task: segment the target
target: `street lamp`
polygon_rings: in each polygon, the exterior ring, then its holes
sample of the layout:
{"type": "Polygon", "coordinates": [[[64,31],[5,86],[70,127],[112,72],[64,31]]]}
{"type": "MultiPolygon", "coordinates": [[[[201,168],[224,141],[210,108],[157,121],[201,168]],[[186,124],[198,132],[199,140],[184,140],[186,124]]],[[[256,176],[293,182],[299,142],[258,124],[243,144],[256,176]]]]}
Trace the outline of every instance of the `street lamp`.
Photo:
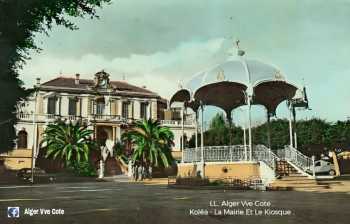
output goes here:
{"type": "Polygon", "coordinates": [[[251,121],[251,100],[253,93],[253,91],[251,81],[250,72],[246,61],[244,57],[245,53],[245,51],[241,50],[239,47],[239,40],[237,40],[236,43],[237,50],[237,54],[241,60],[241,61],[243,65],[247,76],[248,82],[248,87],[246,92],[245,93],[246,98],[246,102],[248,106],[248,125],[249,141],[249,145],[250,153],[249,151],[250,157],[249,155],[249,160],[252,161],[252,140],[251,121]]]}
{"type": "Polygon", "coordinates": [[[38,93],[36,89],[34,95],[35,96],[34,103],[34,107],[33,118],[32,123],[33,121],[33,145],[31,157],[31,183],[34,184],[34,174],[35,160],[35,156],[37,148],[37,141],[36,137],[37,133],[36,116],[37,112],[37,95],[38,93]]]}

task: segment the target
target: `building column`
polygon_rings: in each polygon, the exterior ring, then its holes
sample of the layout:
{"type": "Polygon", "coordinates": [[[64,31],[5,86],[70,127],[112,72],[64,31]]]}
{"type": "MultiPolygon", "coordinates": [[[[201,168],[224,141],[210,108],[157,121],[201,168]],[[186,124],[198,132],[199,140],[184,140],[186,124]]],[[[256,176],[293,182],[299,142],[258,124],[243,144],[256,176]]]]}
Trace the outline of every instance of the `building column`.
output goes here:
{"type": "Polygon", "coordinates": [[[112,126],[112,138],[113,142],[116,142],[116,127],[114,126],[112,126]]]}
{"type": "Polygon", "coordinates": [[[116,139],[119,141],[121,141],[121,128],[119,124],[117,127],[116,125],[116,139]]]}
{"type": "Polygon", "coordinates": [[[96,142],[97,138],[97,125],[95,124],[93,125],[94,135],[94,139],[96,142]]]}
{"type": "Polygon", "coordinates": [[[58,98],[58,115],[61,116],[61,110],[62,98],[60,95],[58,98]]]}

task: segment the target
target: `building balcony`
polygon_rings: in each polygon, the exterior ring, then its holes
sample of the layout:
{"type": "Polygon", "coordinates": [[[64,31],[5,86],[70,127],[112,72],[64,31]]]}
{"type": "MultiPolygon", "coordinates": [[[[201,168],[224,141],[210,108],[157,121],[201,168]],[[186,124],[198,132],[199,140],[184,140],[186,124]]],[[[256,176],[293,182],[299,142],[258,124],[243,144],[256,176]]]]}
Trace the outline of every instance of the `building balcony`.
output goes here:
{"type": "MultiPolygon", "coordinates": [[[[72,121],[83,120],[90,121],[96,123],[101,122],[122,123],[129,124],[133,123],[139,119],[131,118],[127,118],[123,117],[120,115],[106,115],[94,114],[86,116],[68,115],[43,114],[39,114],[35,115],[35,120],[33,113],[18,113],[16,117],[20,120],[18,121],[33,122],[52,122],[58,119],[72,121]]],[[[171,127],[179,127],[183,126],[181,120],[162,120],[160,121],[161,125],[171,127]]],[[[194,127],[195,125],[195,121],[193,120],[185,120],[184,122],[184,126],[187,127],[194,127]]]]}
{"type": "Polygon", "coordinates": [[[92,114],[94,115],[89,115],[88,118],[90,121],[99,122],[124,122],[124,123],[128,122],[128,119],[123,117],[119,115],[106,115],[96,114],[92,114]]]}
{"type": "Polygon", "coordinates": [[[35,120],[33,113],[18,113],[16,117],[20,120],[18,121],[35,122],[52,122],[58,119],[71,121],[84,120],[95,122],[115,122],[126,123],[130,123],[134,122],[134,119],[130,118],[123,118],[122,116],[118,115],[104,115],[94,114],[86,116],[70,115],[66,115],[44,114],[39,114],[35,115],[35,120]]]}
{"type": "MultiPolygon", "coordinates": [[[[59,118],[62,118],[63,116],[52,114],[39,114],[35,115],[35,118],[33,113],[23,113],[21,112],[17,114],[17,118],[21,121],[42,122],[48,122],[53,121],[59,118]]],[[[66,117],[70,119],[68,120],[72,120],[73,118],[69,116],[66,117]]]]}

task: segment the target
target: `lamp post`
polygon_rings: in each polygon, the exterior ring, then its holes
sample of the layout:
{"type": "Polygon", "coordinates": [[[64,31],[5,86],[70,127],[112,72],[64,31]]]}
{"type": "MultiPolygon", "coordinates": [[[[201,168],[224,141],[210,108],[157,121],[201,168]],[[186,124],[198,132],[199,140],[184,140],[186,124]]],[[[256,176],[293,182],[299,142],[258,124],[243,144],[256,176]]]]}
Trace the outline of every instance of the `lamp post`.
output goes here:
{"type": "Polygon", "coordinates": [[[251,81],[251,77],[250,73],[249,68],[246,61],[244,57],[245,53],[245,51],[241,50],[239,46],[239,40],[236,41],[237,54],[241,60],[241,61],[243,65],[247,76],[248,82],[248,87],[246,93],[245,91],[246,100],[248,107],[248,123],[249,143],[249,160],[252,161],[252,140],[251,121],[251,101],[253,93],[253,91],[251,81]]]}
{"type": "Polygon", "coordinates": [[[37,105],[37,91],[35,91],[34,97],[35,95],[34,103],[34,107],[33,118],[32,123],[33,121],[33,146],[31,156],[31,183],[34,184],[34,172],[35,162],[35,158],[37,147],[37,127],[36,123],[37,105]]]}
{"type": "Polygon", "coordinates": [[[204,106],[201,101],[201,175],[204,179],[205,175],[204,170],[205,169],[204,166],[204,138],[203,134],[204,130],[204,106]]]}
{"type": "Polygon", "coordinates": [[[181,129],[182,133],[181,136],[181,148],[182,156],[181,163],[185,162],[184,161],[184,104],[181,109],[181,129]]]}

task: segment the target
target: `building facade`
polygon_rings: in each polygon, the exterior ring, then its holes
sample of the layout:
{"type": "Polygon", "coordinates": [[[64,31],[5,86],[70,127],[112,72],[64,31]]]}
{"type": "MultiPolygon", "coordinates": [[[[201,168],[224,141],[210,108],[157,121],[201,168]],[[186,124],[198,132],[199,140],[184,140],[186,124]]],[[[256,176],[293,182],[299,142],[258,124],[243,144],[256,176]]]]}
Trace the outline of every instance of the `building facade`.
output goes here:
{"type": "Polygon", "coordinates": [[[37,158],[40,147],[40,143],[42,139],[42,134],[46,126],[58,119],[69,121],[75,121],[80,120],[86,122],[94,132],[93,138],[97,141],[104,141],[109,138],[115,142],[120,140],[122,133],[132,127],[135,121],[142,119],[151,119],[160,121],[162,125],[167,126],[172,130],[175,136],[175,145],[173,149],[174,156],[178,158],[181,154],[182,142],[181,140],[183,132],[185,136],[184,140],[188,140],[195,132],[195,128],[193,116],[184,116],[184,126],[179,115],[179,109],[167,109],[168,102],[157,94],[145,88],[132,85],[124,81],[110,81],[108,73],[102,71],[95,74],[93,79],[80,79],[80,75],[76,73],[75,77],[58,77],[43,83],[38,78],[35,87],[36,91],[25,101],[19,104],[17,113],[18,121],[16,127],[17,134],[16,147],[14,150],[8,153],[1,154],[0,157],[5,158],[5,165],[10,169],[18,169],[31,167],[32,157],[37,158]]]}

